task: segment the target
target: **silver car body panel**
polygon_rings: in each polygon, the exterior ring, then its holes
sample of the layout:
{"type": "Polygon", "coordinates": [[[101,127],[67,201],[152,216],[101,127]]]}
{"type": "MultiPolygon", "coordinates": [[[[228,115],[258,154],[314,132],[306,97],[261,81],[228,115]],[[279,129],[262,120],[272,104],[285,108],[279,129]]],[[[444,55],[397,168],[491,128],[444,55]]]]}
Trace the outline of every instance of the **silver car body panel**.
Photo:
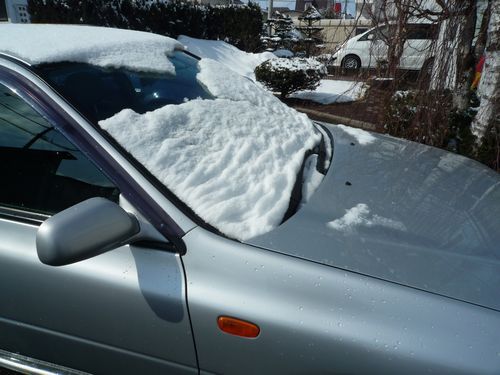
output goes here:
{"type": "Polygon", "coordinates": [[[375,277],[491,308],[500,310],[500,178],[498,174],[470,159],[434,148],[386,136],[370,134],[373,143],[363,144],[337,126],[330,126],[334,141],[334,152],[331,166],[326,177],[308,203],[287,221],[273,231],[247,241],[252,244],[305,259],[375,277]],[[368,211],[358,217],[358,222],[347,225],[345,214],[363,203],[368,211]]]}
{"type": "Polygon", "coordinates": [[[201,370],[210,372],[238,374],[324,374],[328,373],[357,374],[498,374],[500,367],[500,314],[494,311],[422,291],[290,256],[237,243],[196,228],[184,237],[189,251],[183,256],[188,288],[188,300],[201,370]],[[261,330],[257,339],[247,339],[227,334],[218,329],[217,320],[219,315],[233,316],[257,324],[261,330]]]}
{"type": "Polygon", "coordinates": [[[66,266],[54,267],[42,264],[38,258],[35,246],[36,226],[0,218],[0,285],[4,285],[0,294],[0,348],[38,359],[93,373],[159,373],[166,371],[177,373],[197,372],[197,362],[185,297],[186,293],[183,269],[179,255],[153,249],[124,246],[87,260],[66,266]]]}

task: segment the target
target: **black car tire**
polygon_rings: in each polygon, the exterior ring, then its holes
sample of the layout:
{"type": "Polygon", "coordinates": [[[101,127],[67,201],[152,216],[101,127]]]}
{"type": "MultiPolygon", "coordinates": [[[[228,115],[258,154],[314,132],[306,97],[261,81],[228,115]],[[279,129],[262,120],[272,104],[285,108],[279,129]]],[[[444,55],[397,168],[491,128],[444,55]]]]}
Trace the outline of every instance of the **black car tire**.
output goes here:
{"type": "Polygon", "coordinates": [[[361,61],[359,57],[355,55],[347,55],[342,61],[342,68],[349,71],[356,71],[360,69],[361,67],[361,61]]]}

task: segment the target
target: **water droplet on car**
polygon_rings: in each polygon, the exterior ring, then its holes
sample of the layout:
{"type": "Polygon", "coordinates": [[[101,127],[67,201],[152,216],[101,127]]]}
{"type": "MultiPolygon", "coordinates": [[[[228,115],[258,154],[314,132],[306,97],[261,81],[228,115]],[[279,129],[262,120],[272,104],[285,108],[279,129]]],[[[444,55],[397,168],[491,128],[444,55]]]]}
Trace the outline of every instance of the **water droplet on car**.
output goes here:
{"type": "Polygon", "coordinates": [[[299,309],[301,312],[303,310],[303,306],[299,306],[298,310],[299,309]]]}

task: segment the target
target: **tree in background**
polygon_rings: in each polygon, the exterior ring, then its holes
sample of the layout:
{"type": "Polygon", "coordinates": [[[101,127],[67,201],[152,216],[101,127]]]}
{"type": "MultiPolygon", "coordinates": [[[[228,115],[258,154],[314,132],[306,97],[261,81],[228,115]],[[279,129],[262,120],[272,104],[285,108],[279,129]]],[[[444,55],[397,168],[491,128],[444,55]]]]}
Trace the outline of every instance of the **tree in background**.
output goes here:
{"type": "Polygon", "coordinates": [[[481,31],[476,46],[476,58],[484,57],[484,67],[481,75],[481,79],[477,91],[477,95],[480,101],[478,111],[472,122],[472,131],[476,138],[476,152],[479,160],[487,164],[500,171],[500,10],[498,4],[490,0],[485,13],[481,27],[481,31]]]}
{"type": "Polygon", "coordinates": [[[287,15],[285,15],[277,11],[275,11],[272,18],[265,21],[265,35],[262,39],[268,51],[272,51],[280,49],[293,50],[295,46],[299,41],[299,34],[296,29],[291,18],[287,15]]]}
{"type": "Polygon", "coordinates": [[[423,143],[452,150],[480,160],[495,169],[500,170],[499,160],[500,154],[498,107],[499,107],[499,21],[497,0],[382,0],[376,11],[378,22],[389,24],[386,42],[388,46],[387,75],[393,79],[387,94],[385,127],[390,134],[423,143]],[[401,77],[397,68],[400,62],[406,40],[405,34],[406,24],[416,22],[435,23],[437,33],[427,53],[429,57],[428,63],[422,68],[418,85],[413,95],[408,95],[403,99],[397,95],[401,77]],[[486,57],[486,63],[477,93],[470,89],[475,67],[483,53],[486,57]],[[406,113],[404,121],[399,117],[402,112],[406,113]],[[412,111],[404,110],[397,106],[404,106],[412,111]],[[478,16],[482,16],[483,27],[478,16]]]}
{"type": "Polygon", "coordinates": [[[310,57],[313,47],[319,47],[323,41],[322,37],[321,32],[324,29],[316,24],[321,20],[322,16],[314,6],[310,6],[299,18],[300,24],[297,29],[302,32],[305,36],[303,41],[305,48],[305,53],[306,57],[310,57]]]}

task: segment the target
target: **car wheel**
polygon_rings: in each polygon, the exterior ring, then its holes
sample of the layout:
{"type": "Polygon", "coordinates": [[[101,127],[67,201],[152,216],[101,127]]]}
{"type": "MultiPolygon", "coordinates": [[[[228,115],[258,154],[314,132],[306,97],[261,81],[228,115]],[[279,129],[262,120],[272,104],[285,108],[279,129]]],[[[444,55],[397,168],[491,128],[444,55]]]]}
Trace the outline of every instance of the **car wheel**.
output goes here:
{"type": "Polygon", "coordinates": [[[352,71],[356,71],[360,69],[361,67],[361,62],[358,56],[354,55],[348,55],[343,59],[342,63],[342,67],[346,70],[352,71]]]}

